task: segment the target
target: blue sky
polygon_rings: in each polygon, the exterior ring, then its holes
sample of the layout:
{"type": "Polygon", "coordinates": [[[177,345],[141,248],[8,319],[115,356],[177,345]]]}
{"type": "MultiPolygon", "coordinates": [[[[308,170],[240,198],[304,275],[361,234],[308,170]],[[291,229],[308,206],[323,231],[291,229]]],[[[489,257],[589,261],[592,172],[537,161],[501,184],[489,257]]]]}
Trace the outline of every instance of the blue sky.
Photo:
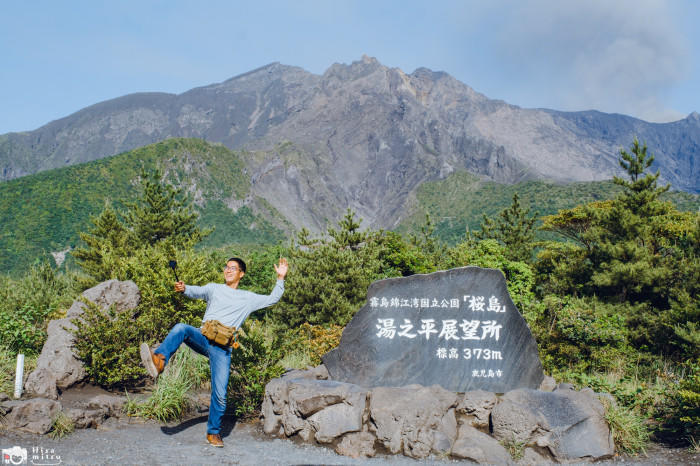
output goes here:
{"type": "Polygon", "coordinates": [[[695,24],[700,20],[700,2],[689,0],[578,0],[454,0],[414,1],[410,0],[178,1],[87,1],[5,0],[0,10],[0,132],[31,130],[97,102],[136,92],[153,91],[176,93],[221,81],[274,61],[296,66],[321,75],[332,63],[352,63],[365,54],[377,58],[382,64],[411,72],[420,66],[447,72],[486,96],[524,107],[542,107],[563,110],[596,110],[627,114],[650,121],[673,121],[700,109],[700,32],[695,24]]]}

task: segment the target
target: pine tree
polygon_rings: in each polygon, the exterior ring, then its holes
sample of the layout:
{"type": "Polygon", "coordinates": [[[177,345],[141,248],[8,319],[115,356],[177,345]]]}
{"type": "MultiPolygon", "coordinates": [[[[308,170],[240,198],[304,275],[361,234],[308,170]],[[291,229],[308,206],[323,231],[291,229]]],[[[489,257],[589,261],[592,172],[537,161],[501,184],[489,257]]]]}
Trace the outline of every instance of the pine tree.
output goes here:
{"type": "Polygon", "coordinates": [[[111,255],[117,255],[126,256],[134,246],[135,239],[131,231],[129,231],[118,217],[116,211],[108,203],[99,216],[91,218],[92,226],[87,233],[81,231],[80,238],[85,243],[85,247],[76,248],[71,254],[75,257],[84,271],[98,280],[112,279],[107,259],[111,255]]]}
{"type": "Polygon", "coordinates": [[[667,266],[666,254],[672,252],[668,247],[668,239],[662,232],[670,218],[666,216],[674,210],[670,203],[661,201],[659,195],[668,190],[669,186],[657,187],[658,174],[644,174],[654,160],[654,156],[648,154],[646,145],[641,146],[636,138],[631,147],[631,153],[621,149],[620,165],[627,171],[629,181],[615,176],[614,182],[626,189],[607,210],[594,211],[597,227],[591,229],[589,236],[596,245],[591,254],[591,260],[597,270],[593,275],[593,283],[606,294],[617,294],[621,300],[643,301],[647,300],[656,305],[668,307],[668,294],[664,292],[673,276],[673,269],[667,266]]]}
{"type": "Polygon", "coordinates": [[[349,208],[348,208],[344,217],[338,223],[338,229],[328,227],[328,234],[334,241],[335,245],[341,248],[349,248],[356,251],[369,237],[368,233],[360,231],[361,220],[359,221],[355,219],[355,213],[349,208]]]}
{"type": "Polygon", "coordinates": [[[359,231],[361,220],[356,220],[353,212],[349,210],[335,228],[329,227],[325,238],[313,238],[305,228],[298,234],[297,243],[290,250],[290,262],[293,268],[286,282],[286,290],[279,305],[271,309],[271,316],[278,324],[288,328],[307,322],[316,325],[321,324],[334,324],[345,325],[365,301],[367,290],[372,281],[378,278],[381,267],[378,258],[380,250],[380,233],[375,232],[359,231]]]}
{"type": "Polygon", "coordinates": [[[534,238],[534,225],[538,212],[530,216],[530,209],[523,210],[520,204],[518,194],[514,193],[511,206],[501,211],[495,221],[484,215],[479,231],[474,232],[473,236],[478,240],[494,239],[506,246],[507,257],[512,260],[527,262],[532,262],[532,245],[534,238]]]}
{"type": "Polygon", "coordinates": [[[565,257],[552,247],[540,254],[541,258],[547,256],[550,271],[558,270],[558,279],[563,283],[570,279],[569,289],[577,289],[588,295],[594,295],[608,302],[628,304],[629,313],[626,317],[631,339],[637,347],[651,349],[679,357],[696,354],[693,343],[700,340],[696,323],[700,312],[696,298],[700,290],[700,263],[699,259],[700,217],[697,213],[677,211],[670,203],[662,201],[659,196],[670,188],[656,184],[660,174],[644,174],[654,161],[645,148],[635,140],[629,152],[622,150],[620,164],[627,171],[628,179],[615,178],[615,183],[626,189],[616,198],[609,201],[591,203],[544,218],[544,229],[558,232],[580,244],[580,248],[568,249],[565,257]],[[556,265],[566,263],[578,265],[565,272],[556,265]],[[566,262],[574,255],[575,261],[566,262]]]}
{"type": "Polygon", "coordinates": [[[647,174],[640,178],[644,171],[652,165],[655,157],[651,154],[647,154],[647,148],[646,144],[640,147],[639,141],[635,138],[631,147],[631,154],[623,149],[620,152],[621,159],[619,161],[620,166],[626,171],[630,179],[629,181],[614,176],[613,182],[627,189],[620,199],[626,207],[636,215],[645,216],[661,215],[669,211],[667,204],[658,202],[659,195],[670,189],[670,184],[663,187],[657,187],[657,182],[660,175],[659,170],[654,174],[647,174]]]}
{"type": "Polygon", "coordinates": [[[168,240],[176,247],[181,247],[187,244],[194,244],[200,241],[212,231],[202,231],[197,225],[198,214],[193,211],[190,201],[181,188],[177,189],[162,181],[162,174],[159,169],[149,173],[142,171],[141,176],[141,194],[137,201],[125,203],[128,209],[125,215],[125,223],[133,232],[137,241],[144,244],[153,245],[162,241],[168,240]]]}

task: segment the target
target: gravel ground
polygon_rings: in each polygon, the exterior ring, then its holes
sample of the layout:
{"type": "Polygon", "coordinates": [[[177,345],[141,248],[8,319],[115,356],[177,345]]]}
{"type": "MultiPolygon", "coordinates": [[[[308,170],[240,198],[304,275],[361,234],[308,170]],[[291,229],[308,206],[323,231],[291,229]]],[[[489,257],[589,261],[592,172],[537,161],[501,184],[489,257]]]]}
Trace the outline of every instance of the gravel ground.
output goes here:
{"type": "MultiPolygon", "coordinates": [[[[167,465],[176,464],[189,465],[212,464],[271,465],[299,465],[303,464],[348,465],[371,464],[407,465],[426,464],[448,465],[461,462],[435,457],[418,461],[402,456],[379,456],[369,459],[356,460],[337,455],[332,449],[320,446],[298,444],[289,440],[267,438],[262,434],[259,423],[251,424],[234,423],[231,419],[225,419],[222,435],[225,444],[224,448],[214,448],[205,443],[206,415],[180,423],[166,426],[151,422],[143,422],[126,419],[111,419],[98,429],[79,430],[61,440],[53,440],[49,437],[9,432],[0,432],[0,448],[19,446],[28,450],[28,464],[43,465],[67,464],[102,465],[128,464],[167,465]]],[[[653,444],[647,457],[628,458],[620,457],[596,464],[655,465],[679,465],[700,464],[700,456],[681,449],[670,449],[653,444]]]]}

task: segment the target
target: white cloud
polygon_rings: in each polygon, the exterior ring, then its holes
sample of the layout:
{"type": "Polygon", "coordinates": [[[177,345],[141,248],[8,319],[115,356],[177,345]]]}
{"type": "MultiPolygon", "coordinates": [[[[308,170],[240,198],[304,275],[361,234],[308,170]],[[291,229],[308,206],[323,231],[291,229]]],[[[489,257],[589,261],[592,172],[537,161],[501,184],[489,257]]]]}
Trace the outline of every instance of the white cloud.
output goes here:
{"type": "Polygon", "coordinates": [[[664,1],[602,0],[572,1],[550,0],[538,0],[526,2],[499,2],[491,14],[502,14],[501,29],[493,51],[502,57],[513,70],[517,70],[523,93],[529,86],[536,94],[549,93],[550,99],[547,105],[559,109],[573,110],[596,109],[603,111],[628,114],[652,121],[667,121],[682,118],[681,114],[663,105],[663,97],[672,87],[683,79],[689,67],[689,56],[685,41],[675,24],[670,4],[664,1]]]}

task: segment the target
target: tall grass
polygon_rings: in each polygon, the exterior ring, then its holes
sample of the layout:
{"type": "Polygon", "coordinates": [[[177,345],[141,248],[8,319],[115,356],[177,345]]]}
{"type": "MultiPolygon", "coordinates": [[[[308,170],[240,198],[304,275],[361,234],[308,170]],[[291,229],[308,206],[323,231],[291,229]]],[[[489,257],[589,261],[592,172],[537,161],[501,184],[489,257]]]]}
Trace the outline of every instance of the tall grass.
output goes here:
{"type": "Polygon", "coordinates": [[[624,406],[615,404],[607,400],[603,399],[603,403],[606,409],[605,418],[611,430],[616,448],[622,453],[631,454],[646,453],[646,447],[650,438],[650,434],[644,422],[644,418],[636,413],[635,411],[624,406]]]}
{"type": "MultiPolygon", "coordinates": [[[[16,363],[17,353],[5,347],[0,346],[0,393],[5,393],[10,396],[13,395],[16,370],[16,363]]],[[[38,356],[30,354],[25,356],[24,363],[24,376],[25,380],[29,373],[31,373],[36,367],[38,356]]]]}
{"type": "Polygon", "coordinates": [[[73,420],[69,417],[62,411],[58,411],[60,412],[54,417],[52,421],[52,425],[51,429],[48,434],[51,438],[56,439],[61,439],[66,436],[72,433],[75,429],[75,425],[73,420]]]}
{"type": "Polygon", "coordinates": [[[125,410],[129,415],[152,419],[164,422],[181,419],[190,410],[192,403],[189,394],[191,390],[206,387],[209,382],[209,372],[208,359],[197,354],[187,347],[182,347],[171,359],[163,372],[157,380],[155,388],[148,398],[142,401],[128,398],[125,410]]]}

